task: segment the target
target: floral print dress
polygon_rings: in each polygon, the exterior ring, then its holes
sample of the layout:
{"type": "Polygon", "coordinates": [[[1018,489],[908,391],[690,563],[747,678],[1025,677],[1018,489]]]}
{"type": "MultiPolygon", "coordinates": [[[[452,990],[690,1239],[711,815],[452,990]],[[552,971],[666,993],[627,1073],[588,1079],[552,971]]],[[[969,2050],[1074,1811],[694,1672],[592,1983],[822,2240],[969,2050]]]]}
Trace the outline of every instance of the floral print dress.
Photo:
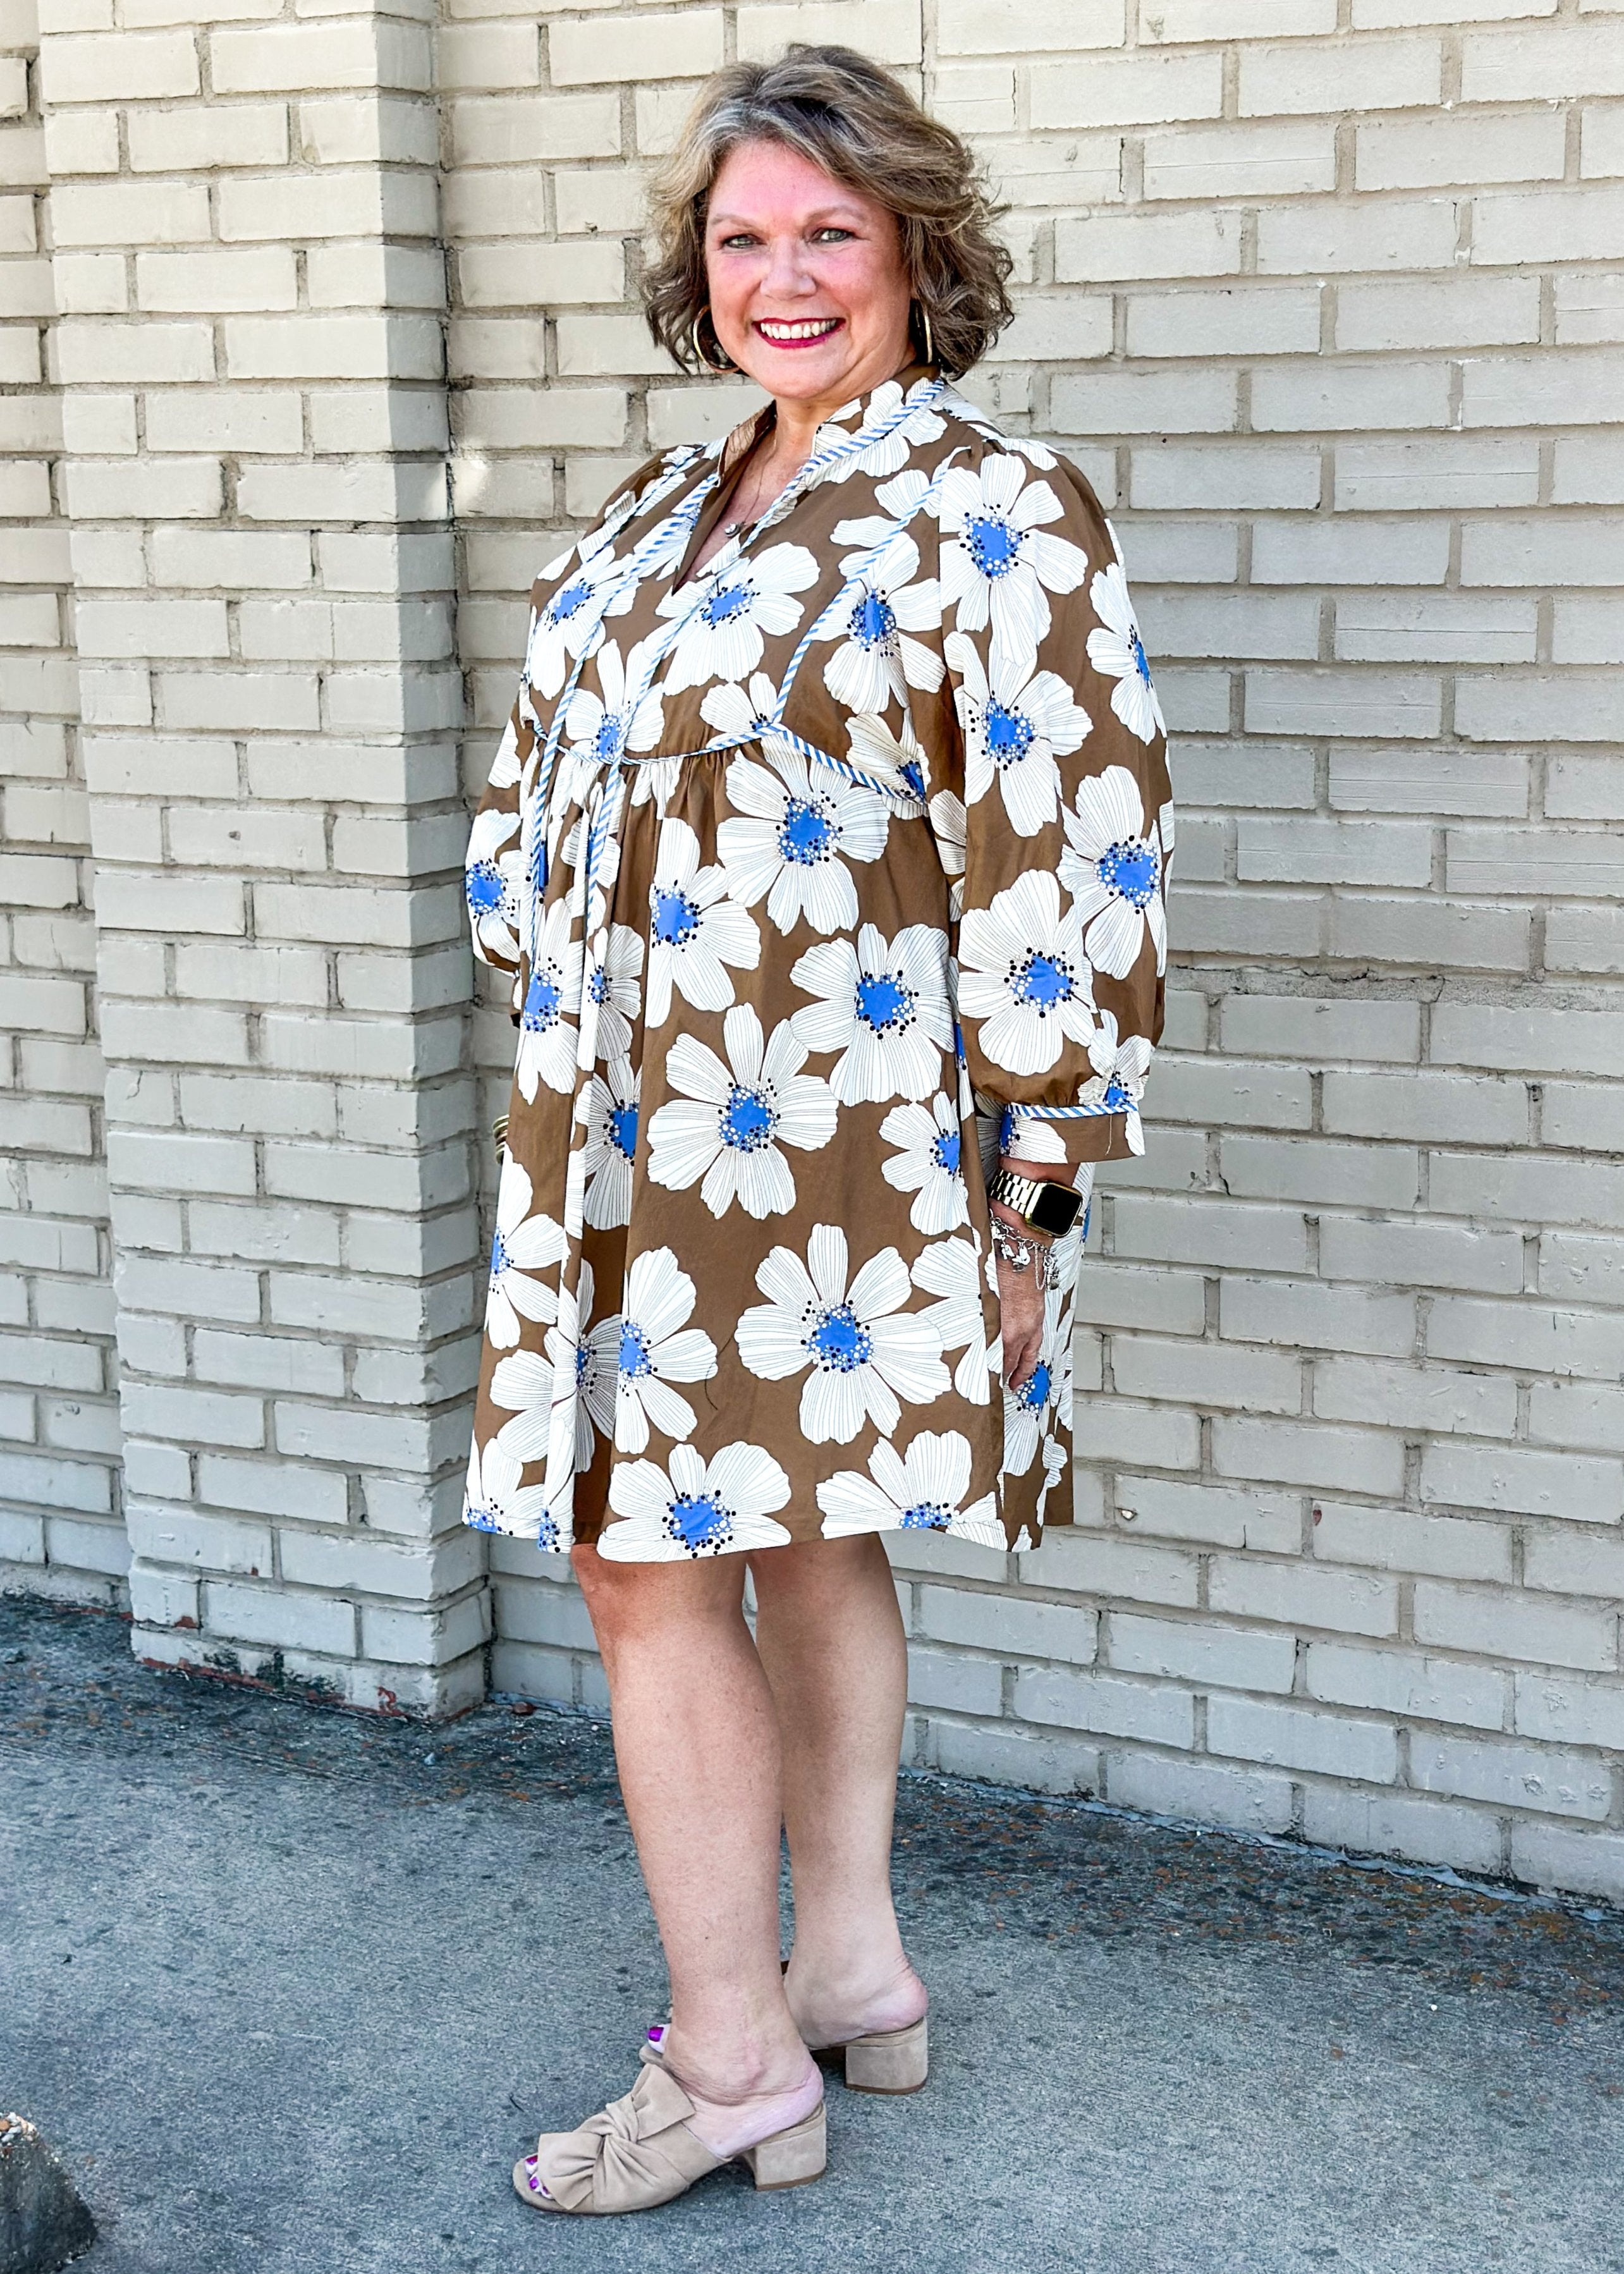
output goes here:
{"type": "Polygon", "coordinates": [[[1143,1148],[1138,1106],[1161,1023],[1171,814],[1162,724],[1114,538],[1081,476],[1040,445],[1004,435],[934,373],[915,365],[823,425],[807,465],[757,523],[688,574],[771,410],[716,445],[673,449],[646,465],[598,525],[538,578],[519,696],[471,832],[466,886],[477,954],[511,976],[516,1049],[464,1519],[556,1551],[586,1540],[614,1558],[652,1562],[915,1525],[1002,1547],[1070,1518],[1072,1305],[1084,1225],[1064,1242],[1038,1367],[1016,1393],[1006,1390],[984,1184],[997,1154],[1078,1167],[1143,1148]]]}

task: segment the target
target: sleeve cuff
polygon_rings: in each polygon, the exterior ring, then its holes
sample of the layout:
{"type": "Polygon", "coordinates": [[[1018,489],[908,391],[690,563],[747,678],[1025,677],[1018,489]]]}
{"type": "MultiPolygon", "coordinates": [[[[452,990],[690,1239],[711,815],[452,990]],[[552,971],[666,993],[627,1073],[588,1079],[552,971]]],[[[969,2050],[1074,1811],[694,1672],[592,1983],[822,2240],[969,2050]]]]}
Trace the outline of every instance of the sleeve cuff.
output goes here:
{"type": "Polygon", "coordinates": [[[1000,1151],[1012,1159],[1070,1167],[1142,1155],[1145,1144],[1138,1108],[1130,1105],[1126,1111],[1005,1105],[1001,1111],[1000,1151]]]}

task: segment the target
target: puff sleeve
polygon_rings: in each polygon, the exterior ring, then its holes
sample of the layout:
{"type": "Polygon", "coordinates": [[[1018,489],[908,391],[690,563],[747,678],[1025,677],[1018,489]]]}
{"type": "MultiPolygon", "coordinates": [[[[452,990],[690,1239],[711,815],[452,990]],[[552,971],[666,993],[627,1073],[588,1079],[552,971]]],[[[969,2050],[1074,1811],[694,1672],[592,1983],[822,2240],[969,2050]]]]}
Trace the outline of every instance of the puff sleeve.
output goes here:
{"type": "Polygon", "coordinates": [[[964,750],[966,826],[958,998],[971,1082],[981,1098],[1003,1109],[1003,1149],[1027,1160],[1079,1164],[1143,1151],[1139,1105],[1162,1021],[1166,939],[1164,891],[1173,830],[1164,730],[1115,537],[1081,474],[1045,450],[989,443],[978,462],[953,466],[943,478],[938,514],[944,655],[964,750]]]}

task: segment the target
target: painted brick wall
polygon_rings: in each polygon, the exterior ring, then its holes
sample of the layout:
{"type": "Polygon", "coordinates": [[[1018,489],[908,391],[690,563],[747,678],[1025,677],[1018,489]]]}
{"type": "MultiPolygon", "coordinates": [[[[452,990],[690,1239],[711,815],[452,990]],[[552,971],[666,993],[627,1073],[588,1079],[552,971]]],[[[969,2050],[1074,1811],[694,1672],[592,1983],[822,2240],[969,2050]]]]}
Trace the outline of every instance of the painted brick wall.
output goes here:
{"type": "MultiPolygon", "coordinates": [[[[464,653],[477,697],[466,779],[476,789],[509,697],[533,567],[650,448],[729,424],[750,396],[665,372],[622,291],[639,230],[639,179],[718,57],[771,54],[788,37],[845,37],[921,74],[936,109],[976,138],[1011,204],[1021,316],[972,390],[1079,462],[1118,519],[1172,722],[1181,824],[1173,991],[1145,1163],[1102,1176],[1079,1358],[1081,1525],[1017,1560],[930,1542],[896,1561],[914,1648],[912,1758],[944,1767],[1479,1869],[1624,1892],[1619,1606],[1624,1589],[1624,1173],[1615,1159],[1624,1069],[1624,761],[1619,757],[1624,493],[1624,13],[1568,0],[1447,10],[1435,0],[930,0],[531,11],[455,0],[441,30],[464,653]]],[[[495,1545],[498,1686],[601,1702],[581,1600],[524,1549],[495,1545]]],[[[480,1057],[496,1101],[511,1053],[506,1019],[489,1019],[480,1057]]]]}
{"type": "MultiPolygon", "coordinates": [[[[418,0],[355,12],[294,1],[46,0],[49,216],[29,126],[4,124],[4,418],[32,464],[57,448],[26,343],[50,305],[34,239],[51,254],[96,862],[134,1577],[144,1647],[184,1656],[194,1616],[216,1646],[373,1699],[398,1672],[419,1703],[452,1704],[477,1681],[487,1597],[453,1510],[472,1339],[475,1196],[511,1061],[512,1028],[492,996],[465,1027],[448,601],[467,691],[461,789],[477,792],[511,696],[532,573],[652,447],[725,428],[753,397],[666,370],[634,308],[643,180],[716,61],[838,36],[894,62],[981,145],[1008,199],[1021,316],[972,391],[1082,464],[1119,522],[1172,722],[1182,819],[1168,1043],[1152,1081],[1147,1161],[1101,1178],[1079,1352],[1079,1526],[1019,1560],[926,1541],[897,1567],[914,1648],[911,1759],[1148,1808],[1624,1894],[1624,1180],[1616,1137],[1624,1063],[1624,759],[1619,752],[1624,573],[1624,7],[1580,1],[1277,0],[684,0],[595,8],[448,0],[433,36],[439,133],[418,0]]],[[[50,1017],[93,1024],[84,923],[8,892],[5,1111],[30,1133],[0,1204],[7,1259],[0,1384],[26,1374],[52,1321],[95,1299],[96,1150],[94,1084],[50,1017]]],[[[4,493],[34,544],[3,694],[32,732],[7,745],[5,860],[31,889],[83,889],[41,797],[71,781],[72,676],[47,598],[65,582],[41,474],[4,493]]],[[[79,1436],[93,1393],[0,1389],[4,1554],[59,1556],[64,1585],[106,1584],[52,1503],[102,1469],[79,1436]]],[[[555,1563],[493,1544],[496,1686],[601,1704],[580,1596],[555,1563]]],[[[12,71],[0,97],[25,122],[34,83],[12,71]]],[[[0,0],[11,58],[31,30],[0,0]]]]}
{"type": "Polygon", "coordinates": [[[88,811],[77,732],[78,679],[71,649],[69,530],[60,509],[61,413],[44,355],[55,305],[34,0],[0,0],[0,1567],[38,1591],[79,1600],[117,1600],[128,1557],[119,1500],[119,1443],[102,1128],[102,1069],[96,1040],[88,811]]]}

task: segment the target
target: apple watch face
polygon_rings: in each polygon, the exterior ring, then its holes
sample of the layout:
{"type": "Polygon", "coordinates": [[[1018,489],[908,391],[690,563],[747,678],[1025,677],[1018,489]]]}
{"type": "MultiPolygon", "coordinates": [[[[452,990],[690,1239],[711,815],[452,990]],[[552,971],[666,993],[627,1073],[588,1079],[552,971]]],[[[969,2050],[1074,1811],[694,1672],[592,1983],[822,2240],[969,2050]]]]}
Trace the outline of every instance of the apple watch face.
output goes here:
{"type": "Polygon", "coordinates": [[[1062,1238],[1071,1231],[1081,1209],[1083,1198],[1073,1187],[1051,1180],[1041,1183],[1038,1195],[1028,1214],[1027,1219],[1033,1229],[1056,1239],[1062,1238]]]}

